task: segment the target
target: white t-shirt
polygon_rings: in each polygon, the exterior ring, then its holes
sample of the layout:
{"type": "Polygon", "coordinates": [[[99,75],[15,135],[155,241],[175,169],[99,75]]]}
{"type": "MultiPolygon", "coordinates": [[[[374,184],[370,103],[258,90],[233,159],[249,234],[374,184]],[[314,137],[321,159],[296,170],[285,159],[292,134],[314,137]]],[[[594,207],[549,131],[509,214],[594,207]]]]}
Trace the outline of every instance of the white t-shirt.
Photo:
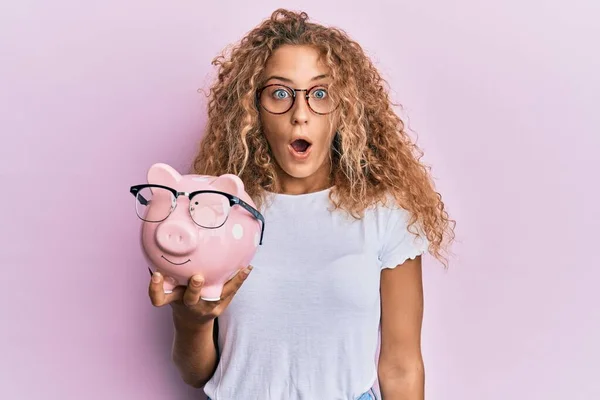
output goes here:
{"type": "Polygon", "coordinates": [[[398,207],[374,207],[368,210],[364,218],[358,221],[340,211],[330,212],[329,189],[304,195],[275,195],[271,204],[263,212],[266,221],[263,245],[259,247],[252,262],[253,270],[230,304],[218,319],[220,359],[215,373],[203,390],[213,400],[354,400],[373,386],[377,376],[376,354],[380,324],[380,277],[382,268],[392,268],[426,251],[428,243],[425,238],[419,239],[407,231],[408,213],[398,207]]]}

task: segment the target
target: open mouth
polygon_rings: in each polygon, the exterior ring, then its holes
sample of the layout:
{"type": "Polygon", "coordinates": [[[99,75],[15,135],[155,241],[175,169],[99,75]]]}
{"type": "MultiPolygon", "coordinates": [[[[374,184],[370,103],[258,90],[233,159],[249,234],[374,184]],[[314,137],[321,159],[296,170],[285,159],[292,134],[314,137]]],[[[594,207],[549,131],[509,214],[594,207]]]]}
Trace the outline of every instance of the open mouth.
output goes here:
{"type": "Polygon", "coordinates": [[[305,139],[300,138],[295,140],[291,142],[290,147],[293,153],[300,156],[307,155],[312,147],[312,143],[305,139]]]}
{"type": "Polygon", "coordinates": [[[189,258],[187,261],[180,263],[176,263],[169,260],[165,257],[162,254],[161,257],[170,263],[174,265],[182,265],[188,263],[186,262],[191,262],[191,261],[189,258]]]}

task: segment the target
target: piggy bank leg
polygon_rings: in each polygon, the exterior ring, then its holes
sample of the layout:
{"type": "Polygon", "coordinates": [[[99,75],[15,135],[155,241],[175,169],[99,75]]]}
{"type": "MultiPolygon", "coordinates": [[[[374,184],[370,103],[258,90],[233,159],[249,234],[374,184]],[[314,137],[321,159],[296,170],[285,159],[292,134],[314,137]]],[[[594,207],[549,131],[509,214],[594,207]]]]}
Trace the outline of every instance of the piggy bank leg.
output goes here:
{"type": "Polygon", "coordinates": [[[222,292],[223,286],[221,285],[213,285],[211,286],[204,286],[201,290],[201,299],[207,301],[216,301],[220,300],[220,297],[222,292]]]}
{"type": "Polygon", "coordinates": [[[177,282],[172,279],[165,279],[163,282],[163,287],[164,293],[168,294],[173,292],[173,289],[177,286],[177,282]]]}

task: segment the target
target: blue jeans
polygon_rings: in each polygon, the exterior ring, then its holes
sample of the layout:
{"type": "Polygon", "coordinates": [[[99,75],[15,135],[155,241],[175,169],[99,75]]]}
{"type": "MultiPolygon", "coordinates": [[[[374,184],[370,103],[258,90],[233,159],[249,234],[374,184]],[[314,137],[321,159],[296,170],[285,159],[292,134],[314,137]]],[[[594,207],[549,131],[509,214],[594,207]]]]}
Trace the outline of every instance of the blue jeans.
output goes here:
{"type": "Polygon", "coordinates": [[[357,400],[376,400],[376,397],[373,390],[372,389],[367,392],[363,393],[357,400]]]}
{"type": "MultiPolygon", "coordinates": [[[[363,393],[358,399],[355,400],[376,400],[376,397],[373,390],[372,389],[367,392],[363,393]]],[[[209,398],[207,398],[207,400],[212,400],[209,398]]]]}

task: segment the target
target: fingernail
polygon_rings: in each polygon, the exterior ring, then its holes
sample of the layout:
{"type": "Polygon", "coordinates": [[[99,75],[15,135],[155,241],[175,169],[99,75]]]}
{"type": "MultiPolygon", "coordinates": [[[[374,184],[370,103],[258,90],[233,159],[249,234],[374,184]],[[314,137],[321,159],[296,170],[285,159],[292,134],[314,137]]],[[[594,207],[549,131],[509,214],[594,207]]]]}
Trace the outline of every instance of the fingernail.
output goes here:
{"type": "Polygon", "coordinates": [[[249,266],[243,270],[244,274],[249,275],[251,271],[254,268],[251,266],[249,266]]]}
{"type": "Polygon", "coordinates": [[[200,286],[202,283],[202,278],[198,277],[199,276],[195,276],[192,278],[192,282],[194,286],[200,286]]]}
{"type": "Polygon", "coordinates": [[[162,275],[158,272],[154,272],[152,276],[152,280],[155,284],[156,283],[160,282],[161,276],[162,275]]]}

